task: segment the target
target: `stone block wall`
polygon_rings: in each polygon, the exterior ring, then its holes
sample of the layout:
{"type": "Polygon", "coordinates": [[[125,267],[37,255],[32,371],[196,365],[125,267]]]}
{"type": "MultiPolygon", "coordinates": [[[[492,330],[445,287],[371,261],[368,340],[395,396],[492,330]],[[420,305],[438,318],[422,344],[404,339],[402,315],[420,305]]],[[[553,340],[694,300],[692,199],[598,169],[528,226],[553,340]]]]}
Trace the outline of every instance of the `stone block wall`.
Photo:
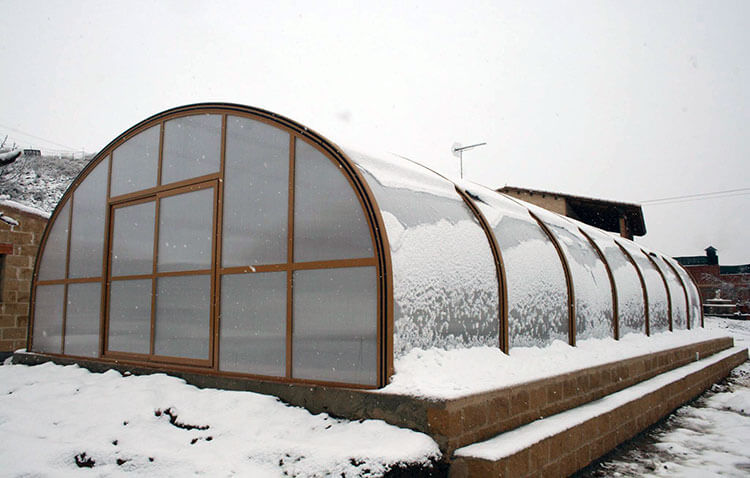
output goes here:
{"type": "Polygon", "coordinates": [[[1,201],[0,212],[19,223],[15,226],[0,221],[0,312],[0,357],[15,350],[26,346],[30,304],[31,285],[35,259],[41,238],[48,219],[46,213],[9,201],[1,201]]]}

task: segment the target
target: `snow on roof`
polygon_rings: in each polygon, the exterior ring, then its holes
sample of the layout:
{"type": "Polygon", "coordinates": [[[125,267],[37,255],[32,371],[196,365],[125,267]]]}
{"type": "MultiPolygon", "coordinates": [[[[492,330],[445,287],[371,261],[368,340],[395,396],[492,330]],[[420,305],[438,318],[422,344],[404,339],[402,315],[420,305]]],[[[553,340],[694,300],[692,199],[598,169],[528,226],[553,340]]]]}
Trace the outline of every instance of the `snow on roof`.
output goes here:
{"type": "Polygon", "coordinates": [[[47,212],[37,208],[8,199],[0,200],[0,207],[12,208],[18,211],[48,219],[50,218],[51,214],[47,212]]]}

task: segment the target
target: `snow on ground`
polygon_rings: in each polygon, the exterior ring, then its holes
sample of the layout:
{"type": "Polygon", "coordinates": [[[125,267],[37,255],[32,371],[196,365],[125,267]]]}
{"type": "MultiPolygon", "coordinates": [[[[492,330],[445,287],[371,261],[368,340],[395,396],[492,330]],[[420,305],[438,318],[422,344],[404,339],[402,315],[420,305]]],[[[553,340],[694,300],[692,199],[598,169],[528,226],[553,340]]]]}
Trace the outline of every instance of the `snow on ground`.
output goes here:
{"type": "Polygon", "coordinates": [[[575,348],[561,341],[556,341],[547,348],[529,347],[512,348],[509,355],[503,354],[498,348],[482,347],[449,350],[431,349],[414,349],[395,362],[396,373],[391,384],[381,390],[385,393],[401,394],[438,399],[448,399],[569,372],[596,365],[620,360],[712,338],[729,335],[726,331],[713,328],[658,333],[648,337],[638,334],[629,334],[617,341],[613,339],[591,339],[579,341],[575,348]]]}
{"type": "Polygon", "coordinates": [[[92,373],[77,366],[61,366],[47,363],[39,366],[10,365],[0,367],[0,476],[185,476],[189,475],[274,477],[287,476],[379,476],[396,464],[426,464],[441,457],[436,443],[426,435],[388,425],[379,420],[351,421],[334,419],[325,414],[313,415],[301,408],[287,406],[274,397],[254,393],[195,388],[179,379],[162,374],[143,376],[122,376],[119,372],[92,373]]]}
{"type": "MultiPolygon", "coordinates": [[[[623,446],[611,456],[580,474],[580,478],[607,476],[693,477],[698,478],[717,476],[744,477],[750,476],[750,360],[735,369],[727,380],[715,385],[695,401],[680,408],[664,422],[636,440],[623,446]]],[[[750,321],[706,317],[706,327],[710,330],[734,336],[736,345],[750,347],[750,321]]]]}

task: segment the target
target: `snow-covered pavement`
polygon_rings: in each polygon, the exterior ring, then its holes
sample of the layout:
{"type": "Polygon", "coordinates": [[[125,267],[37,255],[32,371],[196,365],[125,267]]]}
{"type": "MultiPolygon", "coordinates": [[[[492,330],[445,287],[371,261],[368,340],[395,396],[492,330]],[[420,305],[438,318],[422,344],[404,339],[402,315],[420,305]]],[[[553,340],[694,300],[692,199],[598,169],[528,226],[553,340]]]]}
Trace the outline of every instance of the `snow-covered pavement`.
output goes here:
{"type": "MultiPolygon", "coordinates": [[[[581,473],[581,477],[633,477],[637,476],[670,477],[690,477],[701,478],[717,476],[730,477],[750,477],[750,362],[746,362],[733,371],[728,380],[714,386],[695,401],[680,408],[664,422],[643,436],[624,446],[605,461],[581,473]]],[[[736,345],[750,347],[750,322],[706,317],[706,328],[734,336],[736,345]]]]}

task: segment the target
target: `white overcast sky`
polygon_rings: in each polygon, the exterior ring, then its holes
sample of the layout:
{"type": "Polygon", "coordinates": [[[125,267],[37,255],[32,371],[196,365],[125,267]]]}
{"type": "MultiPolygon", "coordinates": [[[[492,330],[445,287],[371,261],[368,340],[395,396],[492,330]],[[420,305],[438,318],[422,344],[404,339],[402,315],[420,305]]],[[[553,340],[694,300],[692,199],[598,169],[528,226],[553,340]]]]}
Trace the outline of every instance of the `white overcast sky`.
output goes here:
{"type": "MultiPolygon", "coordinates": [[[[368,2],[16,1],[0,0],[0,132],[25,145],[61,150],[61,145],[94,153],[135,123],[165,109],[194,102],[227,101],[266,108],[306,124],[338,143],[400,153],[448,175],[458,175],[458,161],[450,153],[451,144],[486,141],[489,145],[464,154],[465,178],[493,187],[512,185],[630,202],[750,187],[750,1],[488,1],[368,2]]],[[[644,207],[648,235],[636,241],[671,255],[700,255],[708,245],[716,246],[723,264],[750,263],[750,194],[644,207]]]]}

